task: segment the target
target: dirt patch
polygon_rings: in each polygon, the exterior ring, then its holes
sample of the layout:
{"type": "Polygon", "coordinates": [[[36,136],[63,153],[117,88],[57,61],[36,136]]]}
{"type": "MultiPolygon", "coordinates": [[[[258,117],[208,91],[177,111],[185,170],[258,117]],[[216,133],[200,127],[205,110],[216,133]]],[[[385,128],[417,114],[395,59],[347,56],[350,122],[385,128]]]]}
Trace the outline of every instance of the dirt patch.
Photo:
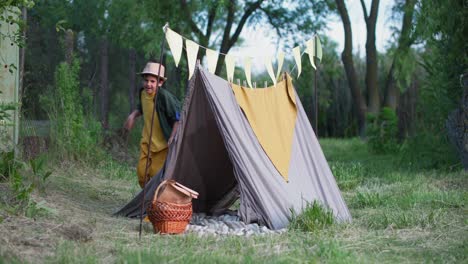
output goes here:
{"type": "Polygon", "coordinates": [[[76,224],[73,224],[64,226],[60,229],[60,233],[67,239],[80,242],[87,242],[91,240],[92,240],[92,235],[93,231],[92,229],[88,227],[84,227],[76,224]]]}
{"type": "Polygon", "coordinates": [[[54,250],[58,244],[58,240],[54,231],[55,227],[47,222],[37,221],[33,219],[21,217],[7,217],[0,225],[0,244],[2,245],[1,250],[2,255],[6,252],[10,255],[21,257],[21,260],[29,262],[37,262],[38,259],[43,259],[49,256],[52,256],[54,250]]]}

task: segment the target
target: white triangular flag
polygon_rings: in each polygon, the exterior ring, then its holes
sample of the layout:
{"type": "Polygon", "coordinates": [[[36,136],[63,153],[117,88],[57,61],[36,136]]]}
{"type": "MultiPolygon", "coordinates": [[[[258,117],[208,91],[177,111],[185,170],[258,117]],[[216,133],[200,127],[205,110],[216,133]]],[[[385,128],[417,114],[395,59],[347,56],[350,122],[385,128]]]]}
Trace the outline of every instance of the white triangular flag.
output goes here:
{"type": "Polygon", "coordinates": [[[301,58],[301,54],[300,47],[298,46],[294,48],[293,49],[293,53],[296,64],[297,65],[298,73],[297,77],[299,78],[300,75],[302,70],[301,58]]]}
{"type": "Polygon", "coordinates": [[[247,82],[250,88],[253,88],[251,80],[251,57],[245,57],[244,62],[244,69],[247,82]]]}
{"type": "Polygon", "coordinates": [[[219,53],[216,51],[210,49],[206,49],[206,54],[208,66],[208,69],[210,73],[215,74],[218,58],[219,53]]]}
{"type": "Polygon", "coordinates": [[[170,49],[173,55],[176,67],[178,67],[179,62],[181,57],[183,46],[183,39],[180,35],[173,31],[169,28],[167,28],[166,34],[166,38],[170,49]]]}
{"type": "Polygon", "coordinates": [[[278,67],[276,77],[277,80],[282,70],[282,68],[284,60],[285,55],[284,52],[280,51],[277,58],[278,63],[278,67]]]}
{"type": "Polygon", "coordinates": [[[190,40],[186,40],[186,44],[187,56],[189,71],[189,80],[190,80],[194,72],[194,70],[198,53],[199,45],[196,43],[190,40]]]}
{"type": "Polygon", "coordinates": [[[235,59],[234,57],[230,55],[226,55],[225,58],[226,70],[227,74],[227,78],[229,82],[233,82],[234,71],[235,67],[235,59]]]}
{"type": "Polygon", "coordinates": [[[315,41],[316,53],[315,55],[317,59],[321,62],[322,58],[322,48],[319,36],[317,35],[315,35],[315,41]]]}
{"type": "Polygon", "coordinates": [[[267,71],[275,86],[276,86],[276,80],[273,69],[271,57],[265,57],[264,61],[267,71]]]}
{"type": "Polygon", "coordinates": [[[313,68],[316,69],[316,66],[314,62],[315,51],[314,46],[314,41],[315,40],[311,39],[306,42],[307,47],[306,50],[307,54],[308,52],[310,62],[313,68]]]}

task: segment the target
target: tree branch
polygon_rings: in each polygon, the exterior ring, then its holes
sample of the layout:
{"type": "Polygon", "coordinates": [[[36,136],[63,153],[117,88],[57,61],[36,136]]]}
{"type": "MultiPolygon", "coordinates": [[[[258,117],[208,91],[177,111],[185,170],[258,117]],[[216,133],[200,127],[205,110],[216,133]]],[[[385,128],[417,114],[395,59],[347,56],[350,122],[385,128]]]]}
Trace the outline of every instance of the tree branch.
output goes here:
{"type": "Polygon", "coordinates": [[[279,27],[280,29],[279,25],[275,25],[274,20],[273,22],[273,18],[270,13],[268,13],[265,9],[260,7],[259,9],[264,12],[265,16],[266,15],[269,22],[275,29],[277,33],[278,36],[281,37],[282,37],[281,33],[279,27]]]}
{"type": "Polygon", "coordinates": [[[265,0],[258,0],[257,2],[253,3],[248,7],[243,15],[240,20],[235,32],[234,33],[230,39],[229,44],[229,48],[233,46],[238,39],[239,36],[247,20],[253,12],[257,10],[263,2],[265,0]]]}
{"type": "Polygon", "coordinates": [[[209,39],[211,35],[212,30],[214,21],[215,19],[219,1],[216,1],[211,7],[209,11],[208,17],[208,21],[206,31],[205,37],[206,36],[208,40],[209,39]]]}
{"type": "Polygon", "coordinates": [[[364,16],[364,18],[367,24],[368,18],[367,9],[365,4],[364,1],[365,0],[360,0],[361,5],[363,10],[364,16]]]}
{"type": "Polygon", "coordinates": [[[193,20],[192,17],[192,15],[187,5],[187,4],[186,0],[180,0],[180,3],[183,10],[185,14],[187,20],[192,31],[193,31],[198,35],[200,40],[206,37],[193,20]]]}

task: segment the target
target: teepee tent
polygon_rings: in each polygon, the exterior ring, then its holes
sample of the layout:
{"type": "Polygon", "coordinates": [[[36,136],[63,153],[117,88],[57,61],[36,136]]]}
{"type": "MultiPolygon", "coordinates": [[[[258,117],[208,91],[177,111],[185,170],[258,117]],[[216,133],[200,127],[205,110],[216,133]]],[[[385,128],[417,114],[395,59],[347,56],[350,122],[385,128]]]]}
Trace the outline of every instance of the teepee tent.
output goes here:
{"type": "MultiPolygon", "coordinates": [[[[288,226],[292,210],[299,214],[307,203],[315,200],[332,210],[338,221],[350,221],[351,217],[334,178],[290,79],[287,75],[275,86],[262,89],[253,89],[237,86],[197,66],[189,85],[189,89],[176,138],[169,148],[169,152],[164,168],[146,184],[146,205],[151,201],[156,188],[163,179],[173,179],[190,188],[199,192],[199,198],[193,201],[194,212],[221,213],[232,205],[235,200],[240,199],[239,217],[245,223],[257,222],[272,229],[279,229],[288,226]]],[[[120,216],[138,217],[140,213],[141,201],[144,192],[142,190],[134,199],[115,214],[120,216]]]]}

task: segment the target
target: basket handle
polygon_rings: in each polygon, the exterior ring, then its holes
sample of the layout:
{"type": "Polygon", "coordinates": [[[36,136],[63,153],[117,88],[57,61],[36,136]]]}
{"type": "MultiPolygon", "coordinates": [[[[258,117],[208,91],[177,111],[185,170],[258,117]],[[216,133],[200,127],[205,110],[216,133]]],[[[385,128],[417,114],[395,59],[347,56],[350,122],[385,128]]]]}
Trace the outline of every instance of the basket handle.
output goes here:
{"type": "Polygon", "coordinates": [[[164,180],[164,181],[160,183],[155,192],[153,197],[153,201],[157,201],[158,193],[159,195],[160,188],[168,182],[168,180],[164,180]]]}

